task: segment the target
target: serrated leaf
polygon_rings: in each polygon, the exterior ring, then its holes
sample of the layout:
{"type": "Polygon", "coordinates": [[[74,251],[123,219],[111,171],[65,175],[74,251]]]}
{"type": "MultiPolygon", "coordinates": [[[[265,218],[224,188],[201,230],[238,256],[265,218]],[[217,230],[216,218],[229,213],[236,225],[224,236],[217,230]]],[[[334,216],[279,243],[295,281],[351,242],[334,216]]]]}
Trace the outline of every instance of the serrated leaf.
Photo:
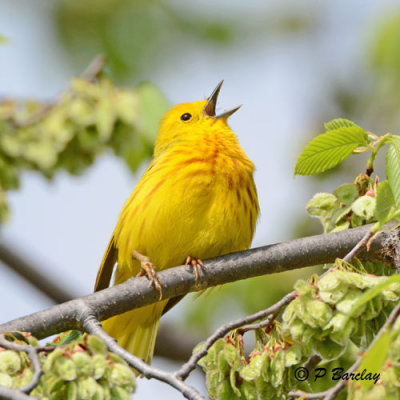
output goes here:
{"type": "Polygon", "coordinates": [[[343,118],[336,118],[324,124],[324,126],[327,131],[339,129],[345,127],[354,127],[354,126],[358,127],[359,126],[350,120],[343,118]]]}
{"type": "Polygon", "coordinates": [[[299,157],[295,169],[295,175],[313,175],[327,170],[334,167],[348,157],[357,147],[368,144],[368,137],[365,131],[356,125],[351,127],[343,127],[339,129],[331,130],[314,138],[311,142],[306,145],[302,153],[299,157]]]}
{"type": "Polygon", "coordinates": [[[389,183],[386,179],[379,184],[376,195],[376,209],[375,216],[382,225],[388,222],[388,219],[394,210],[395,206],[393,194],[389,183]]]}
{"type": "Polygon", "coordinates": [[[395,204],[396,208],[400,209],[400,137],[391,137],[389,148],[386,157],[386,175],[393,194],[395,204]]]}

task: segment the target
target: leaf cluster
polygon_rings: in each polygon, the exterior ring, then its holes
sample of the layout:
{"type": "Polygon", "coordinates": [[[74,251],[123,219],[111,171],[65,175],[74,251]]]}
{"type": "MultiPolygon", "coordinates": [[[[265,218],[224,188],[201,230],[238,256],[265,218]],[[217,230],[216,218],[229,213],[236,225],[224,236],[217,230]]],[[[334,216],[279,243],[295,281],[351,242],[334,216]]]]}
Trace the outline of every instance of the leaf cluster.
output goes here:
{"type": "Polygon", "coordinates": [[[93,163],[96,158],[109,148],[118,156],[124,159],[131,170],[135,171],[142,161],[151,155],[153,142],[157,132],[158,122],[168,106],[167,101],[155,87],[148,83],[142,84],[132,90],[116,87],[105,74],[102,73],[93,81],[82,78],[73,79],[69,90],[62,94],[55,104],[46,104],[36,101],[17,102],[9,99],[0,103],[0,222],[7,218],[7,210],[6,191],[18,188],[21,173],[26,170],[34,170],[51,179],[58,170],[63,169],[72,174],[78,174],[93,163]]]}
{"type": "MultiPolygon", "coordinates": [[[[255,331],[256,344],[247,358],[239,328],[224,339],[217,341],[200,363],[206,374],[206,382],[210,397],[218,399],[241,399],[280,398],[293,389],[304,389],[305,384],[294,379],[294,370],[315,355],[319,355],[325,363],[334,360],[338,360],[351,347],[353,355],[367,349],[376,334],[383,325],[394,306],[400,298],[400,283],[392,283],[385,289],[366,301],[364,296],[372,289],[387,282],[390,278],[371,274],[361,268],[357,271],[349,266],[338,262],[337,267],[320,279],[313,275],[308,281],[300,280],[294,285],[298,295],[283,311],[282,321],[255,331]]],[[[369,268],[377,268],[372,263],[369,268]]]]}
{"type": "MultiPolygon", "coordinates": [[[[51,343],[40,353],[40,357],[43,374],[37,387],[32,391],[32,395],[44,399],[55,400],[59,399],[78,400],[90,399],[97,400],[115,399],[126,400],[130,399],[136,387],[135,375],[126,362],[116,355],[108,351],[104,343],[94,335],[83,335],[72,331],[63,334],[63,340],[56,343],[51,343]]],[[[33,372],[28,358],[25,353],[0,348],[0,384],[12,388],[19,388],[29,383],[33,372]]],[[[29,335],[29,344],[38,347],[37,341],[29,335]]],[[[8,334],[8,339],[20,343],[27,344],[8,334]]],[[[60,339],[56,338],[56,342],[60,339]]]]}
{"type": "Polygon", "coordinates": [[[373,221],[377,221],[374,231],[381,229],[388,221],[399,220],[400,204],[400,136],[389,133],[383,136],[378,136],[363,129],[351,121],[344,119],[336,119],[325,124],[326,132],[316,137],[306,146],[296,162],[295,174],[304,175],[313,175],[327,170],[339,164],[351,154],[371,152],[367,164],[366,173],[358,176],[353,185],[344,185],[338,188],[332,195],[322,194],[317,194],[307,207],[308,213],[320,217],[326,231],[340,230],[361,225],[373,221]],[[386,174],[387,180],[381,182],[378,187],[379,180],[377,176],[374,183],[369,180],[373,172],[373,164],[378,154],[384,147],[387,147],[386,162],[386,174]]]}

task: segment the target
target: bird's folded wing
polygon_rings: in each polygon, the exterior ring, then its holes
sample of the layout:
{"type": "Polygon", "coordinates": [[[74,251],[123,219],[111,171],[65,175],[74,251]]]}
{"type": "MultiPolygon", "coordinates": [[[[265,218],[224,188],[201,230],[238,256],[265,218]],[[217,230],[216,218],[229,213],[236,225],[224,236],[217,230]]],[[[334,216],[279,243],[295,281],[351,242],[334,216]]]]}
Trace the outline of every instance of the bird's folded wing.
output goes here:
{"type": "Polygon", "coordinates": [[[114,238],[114,234],[110,240],[98,271],[94,290],[95,292],[109,287],[114,267],[117,261],[118,255],[118,251],[115,245],[114,238]]]}

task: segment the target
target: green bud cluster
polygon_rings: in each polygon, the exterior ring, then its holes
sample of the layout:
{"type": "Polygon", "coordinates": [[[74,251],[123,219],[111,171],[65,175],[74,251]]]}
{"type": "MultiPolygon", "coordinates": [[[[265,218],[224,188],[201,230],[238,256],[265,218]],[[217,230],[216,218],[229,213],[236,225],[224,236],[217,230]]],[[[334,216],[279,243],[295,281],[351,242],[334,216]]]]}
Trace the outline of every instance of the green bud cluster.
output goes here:
{"type": "Polygon", "coordinates": [[[109,148],[125,160],[130,168],[134,171],[146,157],[151,155],[153,142],[157,133],[158,122],[168,107],[167,101],[155,87],[148,83],[140,85],[134,89],[123,89],[115,86],[103,73],[94,82],[79,78],[74,79],[69,90],[62,94],[58,102],[52,105],[31,101],[22,104],[11,101],[0,102],[0,222],[6,220],[7,212],[6,191],[18,188],[20,171],[26,169],[39,171],[50,179],[58,169],[64,169],[73,174],[79,173],[92,164],[97,156],[109,148]]]}
{"type": "Polygon", "coordinates": [[[256,345],[249,357],[245,357],[240,331],[232,332],[231,336],[217,341],[210,349],[207,355],[198,362],[206,373],[206,382],[210,397],[217,399],[240,399],[281,398],[291,390],[301,388],[302,382],[294,378],[294,370],[316,353],[325,361],[335,360],[342,356],[351,341],[360,349],[366,349],[379,329],[383,325],[394,305],[400,298],[400,283],[394,283],[360,307],[356,302],[369,289],[375,287],[390,278],[336,268],[320,279],[313,277],[308,281],[299,280],[295,286],[298,296],[285,308],[282,325],[276,322],[274,329],[260,329],[256,331],[256,345]]]}
{"type": "MultiPolygon", "coordinates": [[[[43,374],[37,387],[32,391],[32,395],[42,399],[55,400],[62,399],[75,400],[105,400],[109,399],[124,400],[131,399],[136,386],[135,374],[125,361],[115,354],[109,352],[103,342],[94,335],[83,335],[67,344],[63,344],[52,347],[52,351],[44,351],[40,353],[43,374]]],[[[0,348],[0,384],[9,387],[18,388],[30,382],[33,372],[30,361],[25,353],[0,348]]],[[[32,346],[38,344],[33,342],[31,337],[32,346]]]]}
{"type": "MultiPolygon", "coordinates": [[[[8,387],[18,388],[27,385],[31,380],[33,372],[29,358],[25,352],[19,352],[2,348],[0,346],[0,385],[8,387]]],[[[16,332],[12,334],[5,334],[6,339],[17,344],[25,345],[30,344],[33,346],[37,346],[37,340],[28,334],[16,332]]]]}
{"type": "Polygon", "coordinates": [[[362,349],[366,349],[371,342],[375,334],[386,320],[395,303],[400,297],[400,283],[393,283],[388,289],[381,292],[364,304],[359,305],[358,301],[368,289],[375,287],[389,278],[376,276],[364,273],[359,273],[349,270],[334,269],[326,274],[318,281],[316,277],[313,282],[298,281],[295,286],[298,293],[297,298],[288,305],[283,315],[284,327],[295,342],[301,345],[302,354],[307,357],[314,353],[318,354],[325,360],[337,359],[345,349],[346,344],[351,341],[362,349]]]}
{"type": "Polygon", "coordinates": [[[354,183],[341,185],[332,193],[317,193],[308,203],[306,208],[308,213],[319,218],[326,232],[335,232],[364,225],[375,221],[376,205],[376,185],[373,179],[364,174],[360,174],[356,179],[354,183]]]}
{"type": "MultiPolygon", "coordinates": [[[[290,368],[303,360],[300,347],[296,345],[291,345],[285,342],[277,335],[267,335],[263,332],[259,332],[256,347],[247,358],[244,354],[244,348],[240,331],[234,331],[231,336],[224,339],[219,339],[210,349],[207,355],[200,360],[199,364],[206,373],[206,383],[209,396],[216,399],[223,400],[249,399],[250,400],[276,398],[281,398],[288,388],[293,388],[296,383],[293,379],[293,374],[288,372],[290,368]]],[[[194,351],[200,350],[201,344],[194,351]]]]}

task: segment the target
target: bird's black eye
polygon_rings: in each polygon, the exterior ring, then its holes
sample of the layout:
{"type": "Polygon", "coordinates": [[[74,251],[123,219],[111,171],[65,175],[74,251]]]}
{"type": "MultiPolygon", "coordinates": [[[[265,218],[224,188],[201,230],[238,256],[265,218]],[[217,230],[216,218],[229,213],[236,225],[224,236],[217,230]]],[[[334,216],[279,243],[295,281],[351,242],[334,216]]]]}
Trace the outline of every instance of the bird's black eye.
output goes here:
{"type": "Polygon", "coordinates": [[[193,116],[189,113],[184,113],[184,114],[180,116],[182,117],[180,117],[182,121],[187,121],[191,119],[192,117],[193,116]]]}

